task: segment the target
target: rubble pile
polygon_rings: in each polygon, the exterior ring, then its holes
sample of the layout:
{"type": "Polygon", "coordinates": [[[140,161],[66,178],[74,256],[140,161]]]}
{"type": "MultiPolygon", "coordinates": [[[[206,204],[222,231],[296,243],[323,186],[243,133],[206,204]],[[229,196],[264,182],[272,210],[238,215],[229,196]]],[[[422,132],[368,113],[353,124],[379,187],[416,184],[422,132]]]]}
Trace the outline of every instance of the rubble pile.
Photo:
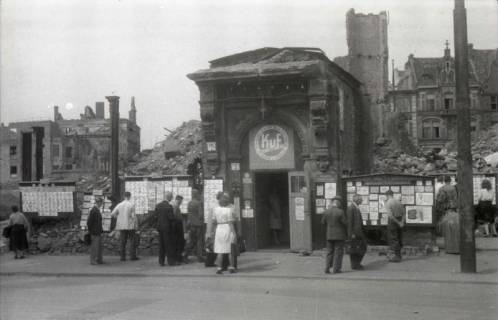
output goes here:
{"type": "MultiPolygon", "coordinates": [[[[457,160],[456,143],[447,143],[446,147],[439,152],[429,151],[424,152],[420,150],[416,150],[411,154],[406,153],[392,147],[388,140],[381,143],[376,143],[374,150],[374,154],[373,173],[397,173],[426,175],[452,172],[456,172],[457,168],[457,160]]],[[[472,137],[472,151],[474,172],[479,173],[498,173],[498,168],[495,164],[487,163],[485,157],[498,151],[498,125],[495,125],[487,130],[479,132],[481,134],[472,137]]]]}
{"type": "Polygon", "coordinates": [[[130,161],[129,166],[125,169],[125,173],[129,175],[142,175],[159,174],[164,175],[183,174],[187,174],[187,168],[188,164],[192,163],[196,158],[201,156],[202,146],[201,126],[200,121],[194,120],[190,120],[174,130],[167,136],[165,140],[156,144],[152,150],[145,150],[138,154],[130,161]]]}
{"type": "MultiPolygon", "coordinates": [[[[85,245],[83,241],[84,232],[78,226],[68,227],[67,222],[58,221],[51,223],[45,223],[36,227],[30,242],[30,252],[33,254],[46,253],[54,255],[62,255],[87,254],[89,250],[89,246],[85,245]]],[[[138,248],[139,255],[156,255],[158,251],[158,242],[157,231],[150,228],[140,230],[140,242],[138,248]]],[[[118,255],[120,247],[119,234],[117,231],[112,233],[106,233],[102,234],[103,251],[105,255],[118,255]]]]}

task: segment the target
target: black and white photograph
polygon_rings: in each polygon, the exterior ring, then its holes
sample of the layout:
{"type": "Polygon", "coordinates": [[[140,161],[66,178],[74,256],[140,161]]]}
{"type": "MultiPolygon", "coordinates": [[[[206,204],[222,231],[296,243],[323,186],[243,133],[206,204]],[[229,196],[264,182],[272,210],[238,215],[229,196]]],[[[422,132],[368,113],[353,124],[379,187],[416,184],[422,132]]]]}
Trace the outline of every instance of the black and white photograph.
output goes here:
{"type": "Polygon", "coordinates": [[[498,0],[0,0],[0,320],[113,320],[334,319],[341,320],[460,319],[498,319],[498,0]]]}

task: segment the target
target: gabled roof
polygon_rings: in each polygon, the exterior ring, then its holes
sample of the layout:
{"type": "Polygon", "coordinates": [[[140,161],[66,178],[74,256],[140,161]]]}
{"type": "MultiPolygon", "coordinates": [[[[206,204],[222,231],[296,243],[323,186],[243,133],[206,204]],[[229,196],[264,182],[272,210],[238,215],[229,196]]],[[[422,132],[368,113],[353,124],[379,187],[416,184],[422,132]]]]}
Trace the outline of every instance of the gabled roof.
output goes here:
{"type": "Polygon", "coordinates": [[[282,48],[269,48],[265,47],[220,58],[212,61],[209,69],[203,69],[187,75],[188,78],[197,82],[202,81],[209,81],[229,79],[248,78],[285,75],[295,75],[310,76],[314,74],[321,74],[325,72],[326,68],[331,68],[337,74],[355,83],[360,84],[360,82],[350,74],[328,59],[322,50],[317,48],[286,47],[282,48]]]}
{"type": "Polygon", "coordinates": [[[474,73],[479,83],[483,83],[489,77],[490,73],[490,69],[493,63],[497,60],[498,56],[498,49],[484,50],[470,48],[469,52],[469,56],[470,64],[469,66],[474,73]]]}
{"type": "MultiPolygon", "coordinates": [[[[450,62],[450,70],[455,70],[455,59],[449,56],[449,50],[447,57],[424,57],[420,58],[410,55],[405,68],[410,68],[413,72],[412,76],[415,84],[418,86],[436,86],[440,85],[442,74],[446,67],[446,62],[450,62]]],[[[469,63],[469,85],[483,85],[487,82],[491,75],[491,69],[494,61],[497,61],[498,55],[498,49],[485,50],[473,49],[472,45],[469,45],[468,55],[469,63]]],[[[401,79],[397,84],[398,87],[404,87],[406,79],[401,79]]]]}

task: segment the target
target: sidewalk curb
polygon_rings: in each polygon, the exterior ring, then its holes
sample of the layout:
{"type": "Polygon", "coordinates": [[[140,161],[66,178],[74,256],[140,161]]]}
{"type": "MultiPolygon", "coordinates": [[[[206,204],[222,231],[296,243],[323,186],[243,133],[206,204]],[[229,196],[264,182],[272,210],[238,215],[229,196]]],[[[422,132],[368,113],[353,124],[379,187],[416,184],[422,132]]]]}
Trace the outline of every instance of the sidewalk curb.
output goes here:
{"type": "Polygon", "coordinates": [[[235,279],[239,278],[256,279],[268,279],[291,280],[325,280],[332,281],[336,280],[351,281],[390,282],[419,282],[441,284],[466,284],[489,285],[498,285],[498,281],[460,280],[448,280],[426,279],[382,277],[350,277],[338,275],[320,276],[296,276],[274,275],[253,275],[241,273],[223,276],[212,274],[188,274],[184,273],[172,274],[158,274],[136,273],[61,273],[39,272],[0,272],[0,277],[13,277],[17,276],[40,277],[54,277],[58,278],[67,277],[93,277],[97,278],[104,277],[122,278],[126,277],[133,278],[206,278],[220,279],[222,277],[225,279],[235,279]]]}

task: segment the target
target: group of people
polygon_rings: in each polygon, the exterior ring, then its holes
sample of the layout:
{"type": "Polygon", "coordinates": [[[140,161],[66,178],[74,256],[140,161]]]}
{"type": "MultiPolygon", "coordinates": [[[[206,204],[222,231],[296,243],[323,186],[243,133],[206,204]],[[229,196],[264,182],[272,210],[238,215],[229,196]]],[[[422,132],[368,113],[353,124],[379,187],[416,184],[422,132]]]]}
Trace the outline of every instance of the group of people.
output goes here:
{"type": "MultiPolygon", "coordinates": [[[[155,223],[159,236],[159,264],[164,266],[166,256],[169,265],[177,265],[186,261],[185,240],[189,223],[197,225],[199,223],[192,223],[193,219],[186,219],[182,214],[180,209],[183,199],[180,195],[176,196],[174,201],[172,201],[173,196],[171,192],[166,192],[165,199],[156,206],[155,214],[151,217],[155,218],[155,223]]],[[[134,205],[130,200],[131,196],[131,192],[124,192],[124,200],[115,206],[111,213],[111,217],[116,219],[114,231],[119,233],[120,241],[120,261],[126,261],[126,247],[129,246],[129,259],[132,261],[139,260],[137,253],[140,235],[138,234],[139,224],[134,205]]],[[[97,197],[94,205],[89,214],[87,221],[88,232],[91,238],[90,257],[91,264],[103,264],[102,253],[102,216],[101,211],[103,202],[103,198],[97,197]]],[[[195,196],[189,205],[191,207],[200,208],[199,200],[195,196]]],[[[197,217],[197,221],[203,217],[197,217]]],[[[199,215],[198,211],[195,215],[199,215]]]]}
{"type": "MultiPolygon", "coordinates": [[[[342,198],[339,196],[333,197],[331,206],[325,210],[322,219],[322,224],[326,225],[326,232],[327,248],[324,273],[329,274],[332,267],[332,273],[341,273],[343,256],[345,249],[350,256],[351,269],[356,270],[363,270],[362,261],[367,249],[367,242],[364,230],[363,220],[359,206],[362,202],[362,195],[355,194],[345,213],[342,208],[342,198]]],[[[399,200],[395,198],[392,191],[388,190],[386,193],[387,200],[385,206],[388,218],[387,231],[387,238],[389,246],[388,260],[392,262],[401,262],[402,234],[402,229],[405,223],[405,209],[399,200]]]]}
{"type": "MultiPolygon", "coordinates": [[[[452,185],[452,180],[450,176],[445,176],[437,179],[436,188],[436,204],[435,208],[438,224],[438,229],[444,237],[445,247],[445,252],[457,254],[460,252],[460,222],[458,212],[458,188],[456,183],[452,185]]],[[[498,237],[496,230],[497,216],[497,209],[493,202],[495,195],[490,180],[483,178],[477,198],[478,202],[475,208],[475,224],[477,228],[481,224],[485,237],[498,237]]]]}
{"type": "MultiPolygon", "coordinates": [[[[237,243],[241,236],[240,216],[236,215],[227,193],[220,192],[217,196],[218,206],[208,213],[207,222],[207,228],[205,228],[203,208],[200,198],[200,194],[195,188],[192,192],[192,199],[188,204],[187,216],[182,213],[180,208],[183,200],[183,196],[177,195],[174,200],[172,192],[166,192],[164,200],[157,204],[153,214],[144,223],[152,221],[158,232],[158,241],[159,245],[158,260],[160,266],[173,266],[188,262],[189,255],[195,255],[200,263],[208,258],[209,253],[216,254],[217,273],[221,274],[225,268],[231,273],[236,273],[238,249],[237,243]],[[226,267],[224,261],[228,262],[226,267]]],[[[139,225],[134,206],[130,200],[131,192],[125,192],[123,201],[118,204],[111,212],[111,216],[116,219],[115,231],[120,233],[120,255],[121,261],[126,261],[126,248],[129,244],[129,260],[138,260],[137,251],[140,236],[137,232],[139,225]]],[[[102,219],[101,210],[103,202],[103,198],[96,198],[94,207],[90,211],[87,221],[88,232],[91,238],[90,259],[91,264],[103,264],[102,253],[102,219]]]]}

